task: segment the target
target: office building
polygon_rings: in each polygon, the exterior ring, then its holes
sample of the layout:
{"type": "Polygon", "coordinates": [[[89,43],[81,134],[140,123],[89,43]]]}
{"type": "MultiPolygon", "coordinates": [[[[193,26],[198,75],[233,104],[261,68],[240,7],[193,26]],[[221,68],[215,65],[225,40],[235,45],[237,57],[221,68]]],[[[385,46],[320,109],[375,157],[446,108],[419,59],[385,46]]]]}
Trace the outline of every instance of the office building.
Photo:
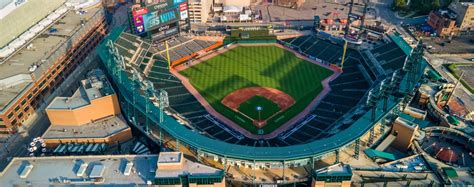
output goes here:
{"type": "Polygon", "coordinates": [[[44,133],[43,138],[48,147],[53,147],[60,144],[75,143],[104,143],[109,145],[127,141],[132,138],[131,130],[121,115],[120,108],[117,96],[105,75],[100,69],[91,70],[87,75],[87,79],[81,80],[81,85],[74,93],[71,97],[57,97],[46,107],[46,112],[51,124],[47,131],[44,133]]]}
{"type": "Polygon", "coordinates": [[[456,24],[461,32],[464,31],[470,31],[474,29],[474,0],[453,0],[453,2],[449,5],[449,9],[450,9],[457,13],[456,24]]]}
{"type": "Polygon", "coordinates": [[[23,124],[32,116],[45,107],[47,103],[53,99],[52,94],[56,89],[101,40],[106,35],[107,24],[105,18],[105,13],[101,5],[101,1],[76,1],[67,2],[63,0],[53,0],[46,2],[39,0],[29,0],[17,5],[12,1],[1,8],[0,25],[2,32],[0,39],[0,133],[5,134],[16,133],[23,124]]]}

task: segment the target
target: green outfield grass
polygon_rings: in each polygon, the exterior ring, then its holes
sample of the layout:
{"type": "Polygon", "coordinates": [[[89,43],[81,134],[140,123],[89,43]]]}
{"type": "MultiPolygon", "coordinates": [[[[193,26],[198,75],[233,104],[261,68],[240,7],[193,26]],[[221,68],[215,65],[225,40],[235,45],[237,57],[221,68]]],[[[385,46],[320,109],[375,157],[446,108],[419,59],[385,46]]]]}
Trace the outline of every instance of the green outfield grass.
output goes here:
{"type": "Polygon", "coordinates": [[[296,103],[286,110],[272,117],[262,129],[264,134],[268,134],[293,117],[303,110],[320,92],[323,88],[321,82],[333,73],[332,71],[296,57],[293,53],[275,46],[239,46],[211,59],[200,63],[185,70],[180,73],[188,78],[190,82],[212,106],[215,110],[237,123],[250,132],[257,134],[259,129],[253,125],[252,121],[241,114],[232,110],[221,103],[221,100],[230,93],[242,88],[254,86],[270,87],[283,91],[295,99],[296,103]]]}
{"type": "Polygon", "coordinates": [[[279,111],[280,111],[280,107],[277,104],[270,100],[264,97],[256,95],[257,96],[255,96],[240,104],[238,110],[249,117],[255,120],[265,120],[279,111]],[[259,112],[256,107],[261,107],[261,111],[259,112]]]}

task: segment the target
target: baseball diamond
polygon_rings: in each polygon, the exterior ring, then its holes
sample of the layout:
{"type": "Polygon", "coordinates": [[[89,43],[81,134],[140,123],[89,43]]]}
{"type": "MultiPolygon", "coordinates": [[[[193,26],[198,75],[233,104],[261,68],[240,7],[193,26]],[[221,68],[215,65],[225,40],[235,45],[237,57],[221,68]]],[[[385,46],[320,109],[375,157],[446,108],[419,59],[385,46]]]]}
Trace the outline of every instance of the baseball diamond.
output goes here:
{"type": "MultiPolygon", "coordinates": [[[[265,134],[270,133],[305,109],[312,101],[323,89],[322,81],[333,74],[331,70],[313,63],[309,62],[298,57],[294,54],[277,45],[240,45],[229,47],[218,52],[215,56],[209,57],[178,72],[187,78],[192,85],[215,110],[227,118],[233,121],[246,130],[254,134],[261,133],[265,134]],[[249,99],[256,99],[269,105],[277,103],[279,109],[272,108],[267,112],[268,108],[263,112],[265,116],[260,116],[260,120],[250,111],[243,112],[241,104],[249,99]],[[232,96],[232,93],[239,93],[237,90],[254,89],[257,88],[263,88],[253,93],[240,94],[232,96]],[[252,98],[257,95],[264,97],[262,98],[252,98]],[[264,99],[272,101],[270,103],[262,101],[264,99]]],[[[254,108],[258,106],[257,102],[256,104],[244,107],[254,108]]]]}

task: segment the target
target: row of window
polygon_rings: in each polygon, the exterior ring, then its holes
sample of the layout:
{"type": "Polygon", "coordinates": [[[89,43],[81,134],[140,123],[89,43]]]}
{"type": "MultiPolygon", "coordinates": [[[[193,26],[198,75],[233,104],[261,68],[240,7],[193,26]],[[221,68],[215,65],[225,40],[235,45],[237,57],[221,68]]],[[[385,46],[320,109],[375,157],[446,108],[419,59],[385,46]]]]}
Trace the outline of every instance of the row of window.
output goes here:
{"type": "MultiPolygon", "coordinates": [[[[27,101],[30,101],[30,105],[34,108],[39,105],[41,97],[42,96],[46,95],[49,90],[43,88],[47,81],[50,81],[50,87],[54,90],[57,83],[62,82],[63,78],[59,75],[67,74],[71,71],[76,67],[77,67],[77,63],[81,61],[85,58],[84,54],[90,51],[90,48],[86,50],[83,50],[84,46],[89,47],[92,45],[81,45],[75,48],[74,53],[80,47],[79,53],[74,54],[72,55],[68,55],[69,58],[62,60],[61,64],[57,65],[55,69],[52,70],[50,74],[48,74],[45,80],[41,81],[37,87],[33,89],[33,92],[27,95],[26,99],[23,99],[18,106],[15,107],[13,112],[10,112],[6,117],[11,120],[16,112],[18,118],[11,121],[11,125],[14,126],[17,124],[17,119],[24,117],[24,112],[28,112],[31,106],[25,106],[27,104],[27,101]],[[72,61],[77,62],[70,66],[67,66],[64,70],[65,64],[72,61]],[[54,80],[50,79],[60,71],[60,73],[56,76],[54,76],[54,80]],[[19,112],[19,111],[23,105],[24,107],[23,111],[19,112]],[[40,90],[42,91],[41,95],[37,94],[40,90]],[[63,67],[63,71],[59,70],[63,67]],[[37,97],[33,98],[34,94],[37,97]]],[[[92,47],[94,46],[104,37],[100,35],[99,37],[95,36],[91,37],[92,34],[96,34],[97,32],[92,32],[88,34],[86,41],[79,41],[84,44],[94,39],[92,47]]],[[[6,128],[6,126],[4,127],[0,126],[0,128],[6,128]]],[[[0,119],[2,122],[3,120],[1,117],[0,119]]],[[[95,28],[94,31],[98,31],[95,28]]]]}

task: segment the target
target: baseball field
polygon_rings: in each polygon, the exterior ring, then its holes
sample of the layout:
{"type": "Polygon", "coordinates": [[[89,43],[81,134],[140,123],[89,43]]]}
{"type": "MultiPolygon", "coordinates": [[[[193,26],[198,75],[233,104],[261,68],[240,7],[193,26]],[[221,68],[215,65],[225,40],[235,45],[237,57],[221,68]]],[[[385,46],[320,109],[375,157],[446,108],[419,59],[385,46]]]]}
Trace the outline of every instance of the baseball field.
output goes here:
{"type": "Polygon", "coordinates": [[[332,71],[320,66],[297,57],[291,52],[274,45],[264,45],[262,46],[238,46],[181,71],[180,74],[187,77],[189,81],[215,110],[236,123],[248,131],[257,134],[268,134],[305,109],[308,105],[323,89],[321,81],[332,75],[332,71]],[[256,125],[256,120],[265,121],[264,124],[256,125]]]}

